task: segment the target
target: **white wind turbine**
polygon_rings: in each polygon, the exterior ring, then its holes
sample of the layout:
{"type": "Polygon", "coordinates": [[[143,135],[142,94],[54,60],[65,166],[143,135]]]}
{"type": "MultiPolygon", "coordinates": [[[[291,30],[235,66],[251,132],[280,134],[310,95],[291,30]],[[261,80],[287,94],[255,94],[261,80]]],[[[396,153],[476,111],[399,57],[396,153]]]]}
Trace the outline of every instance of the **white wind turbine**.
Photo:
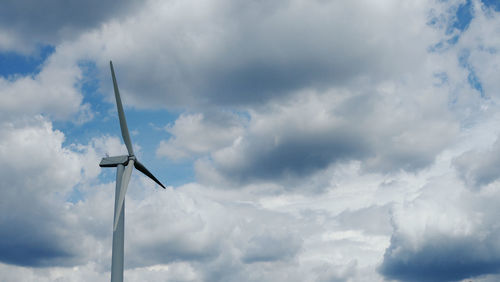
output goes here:
{"type": "Polygon", "coordinates": [[[122,136],[128,152],[128,155],[108,157],[103,158],[100,163],[100,167],[117,167],[114,214],[112,253],[111,282],[119,282],[123,281],[124,249],[124,224],[125,196],[133,167],[140,171],[150,178],[165,189],[165,186],[137,160],[134,153],[126,121],[115,75],[112,62],[110,60],[110,65],[118,113],[122,136]]]}

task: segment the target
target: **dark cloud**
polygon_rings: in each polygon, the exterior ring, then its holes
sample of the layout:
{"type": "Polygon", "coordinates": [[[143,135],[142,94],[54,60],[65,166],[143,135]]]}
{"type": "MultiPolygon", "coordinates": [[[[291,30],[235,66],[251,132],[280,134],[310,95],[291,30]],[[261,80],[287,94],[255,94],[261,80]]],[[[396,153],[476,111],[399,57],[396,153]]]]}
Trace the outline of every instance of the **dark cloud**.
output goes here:
{"type": "Polygon", "coordinates": [[[298,132],[293,136],[288,136],[276,144],[271,140],[264,140],[260,141],[256,139],[252,140],[247,144],[243,144],[244,150],[245,162],[236,165],[232,163],[225,165],[221,165],[219,168],[222,173],[230,178],[243,182],[247,182],[257,180],[271,180],[292,177],[305,177],[319,170],[324,169],[332,163],[345,160],[366,156],[367,152],[367,144],[357,136],[353,136],[350,131],[339,129],[331,133],[326,133],[307,134],[303,132],[298,132]]]}
{"type": "Polygon", "coordinates": [[[425,237],[423,245],[415,248],[405,242],[405,238],[396,234],[391,239],[391,245],[386,251],[383,262],[379,269],[380,273],[389,279],[394,279],[404,281],[454,281],[478,276],[487,274],[498,273],[500,270],[500,250],[497,243],[499,235],[497,231],[489,234],[485,238],[481,238],[474,236],[455,236],[448,234],[438,234],[425,237]]]}
{"type": "Polygon", "coordinates": [[[297,94],[284,103],[272,103],[263,111],[252,111],[247,132],[236,139],[232,145],[212,153],[211,163],[204,160],[198,164],[197,171],[200,178],[204,177],[203,170],[212,165],[218,173],[227,179],[241,183],[247,183],[257,181],[290,180],[304,179],[333,165],[355,160],[360,161],[364,171],[388,174],[404,171],[417,172],[433,163],[437,155],[458,132],[457,124],[449,116],[445,104],[429,106],[424,104],[415,109],[411,90],[407,94],[402,91],[388,95],[375,91],[360,94],[347,91],[338,91],[332,90],[324,93],[306,92],[297,94]],[[393,112],[396,105],[403,107],[406,111],[393,112]],[[428,112],[424,119],[418,111],[428,112]],[[440,138],[428,138],[435,134],[440,134],[440,138]],[[397,95],[400,100],[392,99],[397,95]]]}
{"type": "MultiPolygon", "coordinates": [[[[101,1],[97,0],[85,1],[74,1],[54,0],[44,1],[22,0],[18,1],[14,0],[7,0],[2,2],[0,9],[0,30],[6,31],[13,36],[21,38],[20,42],[36,45],[37,44],[49,44],[54,45],[71,38],[76,38],[83,31],[97,27],[105,21],[111,18],[124,14],[134,8],[138,8],[139,1],[134,0],[122,1],[109,0],[101,1]]],[[[16,46],[20,49],[26,48],[26,46],[16,46]]]]}
{"type": "Polygon", "coordinates": [[[32,201],[26,201],[30,209],[34,209],[38,211],[35,215],[31,212],[25,213],[18,211],[0,220],[0,261],[4,263],[25,266],[39,267],[56,266],[69,266],[77,264],[79,259],[78,254],[68,241],[64,240],[61,233],[58,229],[65,225],[60,221],[56,215],[47,214],[44,207],[32,201]]]}
{"type": "Polygon", "coordinates": [[[497,224],[498,202],[500,195],[496,192],[482,194],[468,189],[451,173],[440,177],[436,177],[429,181],[426,186],[419,190],[419,196],[414,200],[403,205],[394,206],[391,222],[394,228],[389,247],[386,249],[382,263],[378,269],[379,273],[390,279],[405,281],[453,281],[493,274],[500,274],[500,246],[498,242],[500,231],[497,224]]]}
{"type": "MultiPolygon", "coordinates": [[[[0,185],[1,190],[12,189],[17,191],[8,193],[0,192],[0,196],[4,199],[1,203],[0,211],[3,215],[0,219],[0,261],[9,264],[38,267],[57,266],[71,266],[81,263],[84,258],[82,251],[82,245],[78,243],[83,238],[83,234],[74,234],[74,226],[65,221],[64,217],[60,216],[61,209],[64,205],[63,201],[52,200],[46,199],[52,195],[42,196],[38,193],[30,191],[21,191],[27,188],[23,185],[15,185],[10,181],[4,182],[0,185]]],[[[46,189],[43,186],[36,189],[46,189]]]]}

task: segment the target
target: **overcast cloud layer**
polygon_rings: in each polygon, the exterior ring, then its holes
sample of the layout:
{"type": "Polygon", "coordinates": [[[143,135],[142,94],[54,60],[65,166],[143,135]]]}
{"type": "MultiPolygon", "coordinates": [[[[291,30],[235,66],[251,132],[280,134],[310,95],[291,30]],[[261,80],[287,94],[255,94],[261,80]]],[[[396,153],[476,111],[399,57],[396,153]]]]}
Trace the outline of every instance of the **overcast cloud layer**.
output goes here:
{"type": "Polygon", "coordinates": [[[243,1],[152,1],[132,1],[50,1],[42,5],[37,1],[8,1],[0,7],[0,71],[0,134],[0,281],[108,281],[110,273],[114,170],[98,168],[100,157],[126,153],[118,130],[108,64],[113,59],[137,155],[155,164],[150,166],[164,183],[182,183],[160,191],[148,179],[134,174],[127,196],[125,278],[129,281],[456,281],[497,281],[500,277],[500,230],[497,223],[500,195],[500,79],[500,6],[494,1],[466,0],[432,1],[243,1]],[[13,70],[6,62],[38,62],[24,71],[13,70]],[[178,166],[189,172],[165,180],[166,171],[178,166]]]}

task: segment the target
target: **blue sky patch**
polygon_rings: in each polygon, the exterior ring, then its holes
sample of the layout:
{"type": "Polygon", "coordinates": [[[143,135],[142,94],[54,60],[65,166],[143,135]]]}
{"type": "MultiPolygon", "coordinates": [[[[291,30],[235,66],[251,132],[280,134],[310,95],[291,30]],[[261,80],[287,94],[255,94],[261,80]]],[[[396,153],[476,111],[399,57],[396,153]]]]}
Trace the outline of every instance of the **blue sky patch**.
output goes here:
{"type": "Polygon", "coordinates": [[[459,6],[456,12],[456,20],[452,25],[452,27],[457,29],[461,31],[463,31],[467,29],[473,17],[472,10],[472,4],[470,0],[467,0],[466,3],[459,6]]]}
{"type": "Polygon", "coordinates": [[[481,1],[486,7],[491,8],[498,12],[499,10],[500,12],[500,1],[498,0],[481,0],[481,1]]]}
{"type": "Polygon", "coordinates": [[[35,74],[39,73],[41,64],[55,51],[54,47],[50,45],[45,45],[39,47],[34,54],[27,56],[19,53],[11,52],[0,52],[0,76],[7,78],[14,75],[20,75],[24,76],[30,74],[35,74]]]}
{"type": "Polygon", "coordinates": [[[461,66],[469,71],[468,78],[469,85],[474,89],[476,89],[480,94],[482,98],[485,98],[485,94],[481,83],[474,70],[473,66],[470,65],[469,61],[470,51],[465,49],[460,52],[460,53],[458,58],[460,66],[461,66]]]}

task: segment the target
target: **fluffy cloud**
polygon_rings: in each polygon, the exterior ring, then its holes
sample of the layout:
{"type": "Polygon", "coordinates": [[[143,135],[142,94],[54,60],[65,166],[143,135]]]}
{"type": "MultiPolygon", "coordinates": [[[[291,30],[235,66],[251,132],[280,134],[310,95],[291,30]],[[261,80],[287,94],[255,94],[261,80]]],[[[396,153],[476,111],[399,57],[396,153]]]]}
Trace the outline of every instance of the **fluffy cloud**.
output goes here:
{"type": "Polygon", "coordinates": [[[38,114],[44,114],[56,119],[71,119],[75,113],[88,111],[88,106],[82,105],[82,95],[79,90],[77,85],[81,77],[81,71],[76,64],[70,62],[66,62],[59,56],[53,56],[46,61],[44,67],[40,73],[34,75],[9,77],[9,78],[0,77],[0,95],[2,95],[2,101],[0,108],[2,119],[15,119],[24,116],[32,116],[38,114]]]}
{"type": "Polygon", "coordinates": [[[386,250],[380,272],[388,278],[406,281],[453,281],[482,275],[500,273],[500,250],[498,243],[499,230],[494,223],[497,210],[494,203],[498,201],[499,193],[493,189],[486,190],[479,193],[468,191],[452,173],[447,176],[434,179],[421,190],[420,196],[415,199],[397,207],[393,212],[393,222],[395,229],[391,239],[391,246],[386,250]]]}
{"type": "Polygon", "coordinates": [[[243,124],[244,122],[243,118],[237,116],[229,113],[224,113],[217,112],[205,114],[201,113],[195,114],[183,114],[176,120],[174,124],[166,127],[166,129],[172,136],[170,140],[160,142],[159,146],[157,150],[157,155],[164,156],[174,159],[180,159],[195,156],[205,155],[215,150],[228,146],[241,135],[243,134],[244,128],[243,124]]]}
{"type": "MultiPolygon", "coordinates": [[[[14,122],[3,122],[0,126],[0,156],[2,168],[1,174],[2,182],[0,192],[1,211],[3,215],[0,221],[0,259],[2,263],[34,267],[71,266],[85,264],[88,258],[100,253],[92,254],[87,251],[100,244],[99,241],[110,237],[102,235],[102,228],[108,227],[104,223],[109,215],[101,213],[105,196],[111,197],[113,189],[108,189],[108,193],[94,191],[89,193],[89,183],[93,183],[101,172],[97,164],[104,152],[116,150],[122,147],[116,138],[95,138],[87,145],[76,144],[64,145],[65,137],[61,131],[55,130],[47,119],[39,117],[19,119],[14,122]],[[87,201],[82,202],[82,195],[87,195],[87,201]]],[[[111,200],[108,206],[111,215],[112,205],[111,200]]]]}
{"type": "Polygon", "coordinates": [[[415,91],[410,87],[386,83],[366,93],[332,90],[324,93],[300,92],[286,103],[273,104],[261,111],[251,111],[248,129],[245,134],[234,141],[232,145],[212,153],[212,163],[203,160],[198,163],[198,174],[203,176],[212,164],[223,177],[245,183],[254,180],[275,180],[308,176],[325,169],[332,164],[354,160],[361,160],[365,170],[386,173],[396,172],[402,170],[417,171],[430,165],[441,150],[446,147],[458,131],[458,125],[453,119],[447,108],[447,90],[436,87],[415,91]],[[441,138],[428,138],[437,135],[441,138]],[[432,98],[434,103],[428,104],[432,98]]]}
{"type": "Polygon", "coordinates": [[[70,218],[60,216],[61,209],[66,212],[69,207],[64,202],[72,187],[78,183],[82,178],[80,174],[79,156],[61,146],[64,136],[61,132],[52,130],[50,123],[40,118],[34,121],[18,122],[22,125],[5,122],[1,124],[0,135],[0,141],[2,169],[1,207],[3,216],[0,222],[0,237],[1,261],[7,263],[32,266],[73,265],[82,258],[77,255],[82,251],[83,246],[75,241],[84,241],[81,236],[69,236],[70,218]]]}

